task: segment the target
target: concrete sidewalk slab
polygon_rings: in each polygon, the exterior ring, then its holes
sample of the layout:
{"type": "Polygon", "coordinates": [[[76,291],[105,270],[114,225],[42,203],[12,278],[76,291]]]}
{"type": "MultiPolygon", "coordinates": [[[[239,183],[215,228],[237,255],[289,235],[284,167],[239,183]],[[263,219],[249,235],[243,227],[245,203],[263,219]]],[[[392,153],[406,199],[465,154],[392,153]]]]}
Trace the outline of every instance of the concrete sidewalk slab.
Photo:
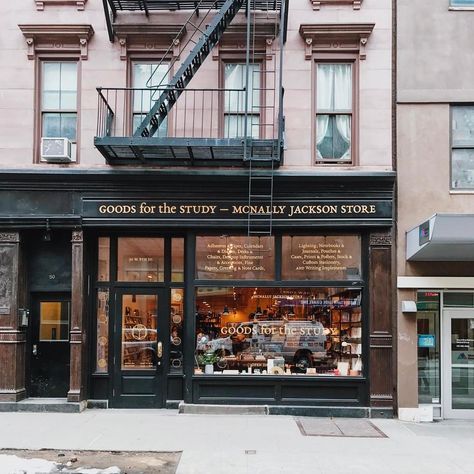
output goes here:
{"type": "Polygon", "coordinates": [[[474,422],[457,422],[445,421],[428,425],[419,425],[384,419],[370,420],[376,427],[386,434],[387,438],[356,438],[303,436],[292,416],[231,415],[178,415],[176,410],[87,410],[79,414],[43,413],[0,413],[0,448],[102,450],[147,451],[183,451],[177,474],[237,474],[241,473],[262,474],[284,473],[293,474],[390,474],[394,473],[417,474],[427,471],[431,474],[474,474],[474,466],[469,457],[474,445],[474,422]]]}

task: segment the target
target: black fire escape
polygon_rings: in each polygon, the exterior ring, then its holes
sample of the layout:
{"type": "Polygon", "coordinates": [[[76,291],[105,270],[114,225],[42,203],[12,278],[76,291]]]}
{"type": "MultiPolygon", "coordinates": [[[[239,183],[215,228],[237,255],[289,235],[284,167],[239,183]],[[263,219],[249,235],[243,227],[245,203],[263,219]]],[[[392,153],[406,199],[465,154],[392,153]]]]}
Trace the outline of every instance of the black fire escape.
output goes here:
{"type": "MultiPolygon", "coordinates": [[[[282,63],[283,44],[286,38],[286,27],[288,0],[103,0],[110,40],[114,40],[114,29],[126,12],[141,12],[158,23],[162,14],[177,11],[186,16],[176,37],[153,72],[144,88],[98,88],[98,118],[95,145],[109,165],[174,166],[214,166],[245,167],[249,168],[249,204],[273,205],[273,170],[282,162],[284,125],[283,110],[282,63]],[[240,32],[246,42],[245,61],[245,80],[240,88],[217,87],[215,83],[207,88],[191,89],[190,84],[204,62],[223,38],[226,31],[233,29],[240,32]],[[239,104],[239,119],[231,126],[223,119],[228,104],[239,104]],[[256,46],[258,42],[262,43],[262,24],[265,24],[265,39],[269,37],[269,26],[273,28],[270,52],[256,46]],[[258,82],[253,76],[256,62],[265,65],[260,67],[258,82]],[[136,110],[140,111],[138,124],[132,116],[136,110]],[[239,24],[230,26],[241,11],[239,24]],[[179,55],[171,54],[179,43],[179,55]],[[256,93],[260,99],[253,100],[256,93]],[[181,55],[184,61],[178,64],[181,55]]],[[[249,234],[271,232],[271,213],[254,215],[249,213],[249,234]]]]}

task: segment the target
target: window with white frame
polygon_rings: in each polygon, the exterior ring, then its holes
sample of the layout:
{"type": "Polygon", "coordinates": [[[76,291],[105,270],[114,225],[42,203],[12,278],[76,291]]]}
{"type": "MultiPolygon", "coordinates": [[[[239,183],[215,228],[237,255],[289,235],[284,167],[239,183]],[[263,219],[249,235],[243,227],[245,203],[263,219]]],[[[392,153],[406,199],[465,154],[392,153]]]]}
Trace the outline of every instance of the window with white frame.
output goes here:
{"type": "Polygon", "coordinates": [[[339,162],[347,163],[352,161],[352,139],[353,117],[353,65],[349,63],[316,63],[316,162],[340,163],[339,162]]]}
{"type": "Polygon", "coordinates": [[[474,190],[474,105],[451,106],[452,149],[451,154],[451,187],[455,190],[461,190],[465,189],[470,190],[474,190]]]}
{"type": "Polygon", "coordinates": [[[224,82],[225,86],[224,103],[224,134],[225,138],[233,138],[247,136],[258,138],[260,134],[260,124],[261,96],[260,92],[261,88],[261,63],[254,63],[249,65],[248,74],[249,93],[247,95],[245,91],[247,80],[247,66],[243,63],[226,63],[224,67],[224,82]]]}
{"type": "MultiPolygon", "coordinates": [[[[169,65],[149,62],[134,62],[132,65],[132,87],[135,89],[133,93],[132,116],[132,122],[133,132],[135,132],[145,118],[164,88],[168,86],[167,76],[169,65]]],[[[155,136],[162,137],[167,136],[168,128],[168,117],[162,122],[155,136]]]]}
{"type": "Polygon", "coordinates": [[[66,137],[74,143],[77,141],[77,100],[78,66],[77,62],[69,61],[42,61],[41,67],[41,137],[66,137]]]}

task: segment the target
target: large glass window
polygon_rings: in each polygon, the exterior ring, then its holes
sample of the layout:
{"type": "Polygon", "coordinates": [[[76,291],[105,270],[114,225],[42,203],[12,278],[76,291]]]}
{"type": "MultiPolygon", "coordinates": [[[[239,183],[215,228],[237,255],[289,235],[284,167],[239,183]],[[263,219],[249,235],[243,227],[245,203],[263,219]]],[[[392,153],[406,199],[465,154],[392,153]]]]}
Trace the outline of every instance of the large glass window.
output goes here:
{"type": "Polygon", "coordinates": [[[164,281],[164,238],[118,238],[118,281],[153,282],[160,282],[164,281]]]}
{"type": "Polygon", "coordinates": [[[196,241],[196,278],[203,280],[229,279],[244,280],[273,280],[275,276],[275,264],[274,237],[260,237],[230,236],[224,235],[222,236],[197,236],[196,241]]]}
{"type": "MultiPolygon", "coordinates": [[[[132,87],[138,89],[134,91],[132,108],[133,112],[132,123],[133,121],[133,131],[135,132],[143,120],[158,98],[162,90],[168,86],[167,80],[168,68],[168,64],[148,63],[133,63],[132,68],[132,87]]],[[[166,137],[168,130],[168,122],[166,118],[161,124],[155,135],[159,137],[166,137]]]]}
{"type": "Polygon", "coordinates": [[[418,392],[419,403],[432,404],[440,404],[440,331],[439,327],[440,323],[440,294],[437,292],[418,292],[417,301],[418,369],[418,392]]]}
{"type": "Polygon", "coordinates": [[[361,245],[360,236],[282,236],[282,280],[345,280],[361,278],[361,245]]]}
{"type": "Polygon", "coordinates": [[[474,105],[468,106],[454,106],[451,108],[452,116],[452,143],[451,166],[451,185],[452,189],[474,189],[474,105]]]}
{"type": "Polygon", "coordinates": [[[54,62],[46,61],[42,62],[41,119],[41,131],[42,137],[65,137],[76,143],[77,135],[77,62],[54,62]]]}
{"type": "Polygon", "coordinates": [[[247,95],[245,92],[247,81],[247,68],[246,64],[226,63],[224,67],[225,94],[224,95],[224,130],[225,138],[244,137],[246,132],[249,137],[258,138],[260,134],[260,118],[261,101],[260,87],[261,65],[257,63],[249,65],[248,73],[249,89],[250,93],[247,95]],[[245,127],[245,120],[247,116],[247,130],[245,127]]]}
{"type": "Polygon", "coordinates": [[[218,374],[286,375],[297,374],[305,375],[358,376],[362,374],[362,338],[361,289],[344,288],[203,287],[196,289],[196,334],[195,373],[218,374]]]}
{"type": "Polygon", "coordinates": [[[317,162],[351,162],[352,127],[353,121],[352,74],[352,64],[335,64],[317,63],[316,86],[317,95],[316,102],[316,138],[317,162]]]}

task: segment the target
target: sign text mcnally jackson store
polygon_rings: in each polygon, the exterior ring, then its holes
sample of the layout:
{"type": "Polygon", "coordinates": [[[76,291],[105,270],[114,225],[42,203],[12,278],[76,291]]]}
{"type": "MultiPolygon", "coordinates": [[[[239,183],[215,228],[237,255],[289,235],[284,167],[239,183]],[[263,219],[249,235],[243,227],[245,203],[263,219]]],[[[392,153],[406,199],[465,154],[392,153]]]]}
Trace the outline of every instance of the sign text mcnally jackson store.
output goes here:
{"type": "Polygon", "coordinates": [[[161,218],[168,219],[173,218],[184,219],[188,218],[209,219],[247,219],[248,213],[264,216],[271,212],[275,220],[298,220],[363,218],[368,219],[392,219],[392,205],[390,201],[376,200],[315,200],[288,202],[275,200],[272,206],[256,204],[249,205],[248,202],[215,201],[147,200],[105,200],[83,199],[83,218],[115,218],[119,217],[136,218],[161,218]]]}

